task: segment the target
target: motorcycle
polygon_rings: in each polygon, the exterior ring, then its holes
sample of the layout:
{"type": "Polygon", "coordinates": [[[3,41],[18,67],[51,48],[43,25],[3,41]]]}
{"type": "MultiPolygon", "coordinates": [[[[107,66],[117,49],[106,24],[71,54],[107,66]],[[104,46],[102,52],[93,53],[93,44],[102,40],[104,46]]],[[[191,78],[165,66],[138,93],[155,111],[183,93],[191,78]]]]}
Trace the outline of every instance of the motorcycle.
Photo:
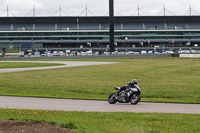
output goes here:
{"type": "Polygon", "coordinates": [[[116,102],[123,103],[129,103],[129,102],[133,105],[135,105],[139,103],[141,98],[140,96],[141,92],[141,90],[139,86],[139,85],[136,84],[134,87],[135,88],[132,88],[128,86],[126,86],[126,89],[121,91],[122,92],[118,92],[120,91],[120,87],[115,87],[113,88],[117,90],[117,92],[110,94],[110,96],[108,98],[108,102],[111,104],[115,104],[116,102]]]}

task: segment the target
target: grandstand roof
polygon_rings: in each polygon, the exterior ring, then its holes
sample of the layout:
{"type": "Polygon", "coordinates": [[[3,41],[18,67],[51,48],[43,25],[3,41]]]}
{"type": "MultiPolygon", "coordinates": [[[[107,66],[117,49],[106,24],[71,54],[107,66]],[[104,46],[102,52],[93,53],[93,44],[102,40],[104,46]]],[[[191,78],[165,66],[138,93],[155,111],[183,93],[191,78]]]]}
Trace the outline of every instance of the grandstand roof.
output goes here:
{"type": "MultiPolygon", "coordinates": [[[[93,22],[93,23],[97,22],[98,23],[103,22],[107,22],[109,21],[109,17],[107,16],[93,16],[95,17],[89,16],[68,16],[64,17],[0,17],[0,23],[39,23],[61,23],[66,22],[77,23],[77,21],[81,22],[82,23],[93,22]]],[[[115,18],[115,22],[154,22],[191,22],[196,22],[200,21],[200,16],[116,16],[115,18]]]]}

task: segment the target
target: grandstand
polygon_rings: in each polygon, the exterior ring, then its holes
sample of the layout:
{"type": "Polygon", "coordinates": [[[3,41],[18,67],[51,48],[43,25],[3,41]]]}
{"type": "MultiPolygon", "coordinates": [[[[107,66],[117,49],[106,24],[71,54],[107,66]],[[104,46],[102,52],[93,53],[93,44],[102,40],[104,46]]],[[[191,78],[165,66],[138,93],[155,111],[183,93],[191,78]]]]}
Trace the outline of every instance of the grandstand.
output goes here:
{"type": "MultiPolygon", "coordinates": [[[[0,47],[20,47],[21,44],[28,43],[33,43],[33,48],[41,49],[54,48],[88,48],[108,48],[109,42],[109,17],[101,16],[93,17],[89,16],[81,17],[63,17],[0,17],[0,47]]],[[[116,48],[126,48],[149,47],[153,47],[157,46],[166,47],[190,47],[199,46],[200,42],[200,16],[118,16],[114,18],[115,22],[115,42],[116,48]]]]}

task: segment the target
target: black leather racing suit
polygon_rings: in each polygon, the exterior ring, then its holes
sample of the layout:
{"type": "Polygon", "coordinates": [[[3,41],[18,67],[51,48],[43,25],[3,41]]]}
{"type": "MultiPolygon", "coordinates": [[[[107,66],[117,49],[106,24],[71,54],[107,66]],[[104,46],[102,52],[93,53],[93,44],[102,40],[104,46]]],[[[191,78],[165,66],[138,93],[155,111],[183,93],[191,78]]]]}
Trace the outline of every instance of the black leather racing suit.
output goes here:
{"type": "Polygon", "coordinates": [[[119,94],[122,90],[126,90],[127,87],[131,87],[131,88],[135,87],[135,84],[130,82],[131,83],[127,83],[125,86],[121,87],[120,88],[120,89],[117,93],[118,96],[119,94]]]}

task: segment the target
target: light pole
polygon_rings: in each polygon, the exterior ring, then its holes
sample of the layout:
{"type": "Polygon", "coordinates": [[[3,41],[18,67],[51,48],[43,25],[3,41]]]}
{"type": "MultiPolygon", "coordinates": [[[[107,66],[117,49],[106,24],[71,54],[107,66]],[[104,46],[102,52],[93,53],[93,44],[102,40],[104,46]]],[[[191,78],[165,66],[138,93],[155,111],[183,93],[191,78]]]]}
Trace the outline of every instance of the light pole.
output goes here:
{"type": "Polygon", "coordinates": [[[110,32],[110,53],[114,52],[114,2],[113,1],[115,0],[109,0],[109,18],[110,32]]]}

